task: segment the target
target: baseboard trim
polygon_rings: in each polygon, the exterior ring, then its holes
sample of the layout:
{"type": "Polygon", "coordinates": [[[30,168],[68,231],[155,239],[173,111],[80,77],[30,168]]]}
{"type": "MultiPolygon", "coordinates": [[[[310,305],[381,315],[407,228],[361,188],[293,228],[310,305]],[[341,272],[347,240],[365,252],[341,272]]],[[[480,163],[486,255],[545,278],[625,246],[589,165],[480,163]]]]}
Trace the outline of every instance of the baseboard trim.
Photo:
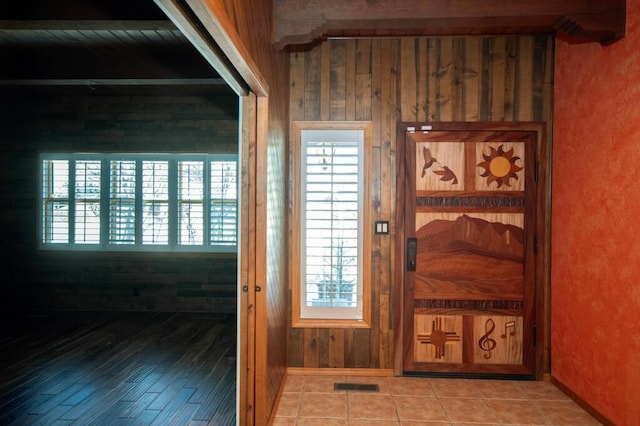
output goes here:
{"type": "Polygon", "coordinates": [[[560,381],[552,375],[548,375],[548,381],[555,385],[559,389],[597,420],[605,426],[615,426],[615,423],[607,418],[592,406],[574,392],[560,381]]]}
{"type": "Polygon", "coordinates": [[[356,376],[393,376],[394,374],[393,369],[380,369],[358,368],[315,368],[293,367],[287,367],[287,374],[292,375],[333,375],[356,376]]]}

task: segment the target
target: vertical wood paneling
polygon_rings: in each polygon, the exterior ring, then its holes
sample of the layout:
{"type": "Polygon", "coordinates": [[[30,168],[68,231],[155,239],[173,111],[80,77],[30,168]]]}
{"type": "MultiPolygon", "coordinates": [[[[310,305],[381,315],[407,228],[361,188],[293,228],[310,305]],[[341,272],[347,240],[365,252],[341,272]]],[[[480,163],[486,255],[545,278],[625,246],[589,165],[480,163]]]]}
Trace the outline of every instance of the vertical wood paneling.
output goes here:
{"type": "Polygon", "coordinates": [[[319,359],[320,359],[319,340],[319,329],[306,328],[304,331],[303,351],[304,357],[304,367],[311,368],[316,368],[320,366],[319,359]]]}
{"type": "Polygon", "coordinates": [[[345,364],[345,329],[331,329],[329,335],[329,354],[328,367],[333,368],[342,368],[345,364]]]}
{"type": "Polygon", "coordinates": [[[529,37],[518,38],[519,45],[517,61],[518,67],[516,87],[518,91],[516,99],[517,120],[522,121],[533,121],[532,91],[533,81],[533,39],[529,37]]]}
{"type": "MultiPolygon", "coordinates": [[[[401,81],[400,83],[402,87],[410,87],[416,85],[417,80],[416,75],[418,71],[416,64],[416,50],[415,45],[418,41],[409,37],[401,40],[400,46],[401,50],[401,64],[400,75],[401,81]]],[[[412,91],[404,95],[400,102],[400,106],[401,116],[404,121],[418,121],[418,106],[416,96],[417,91],[412,91]]]]}
{"type": "Polygon", "coordinates": [[[355,329],[354,332],[354,363],[353,367],[358,368],[371,368],[370,354],[371,346],[370,341],[370,337],[371,331],[364,329],[355,329]]]}
{"type": "Polygon", "coordinates": [[[390,220],[391,234],[383,236],[372,235],[371,254],[371,271],[372,329],[289,329],[289,365],[294,367],[367,368],[394,369],[395,337],[402,331],[394,330],[394,300],[391,294],[400,283],[393,282],[396,265],[394,238],[396,207],[396,129],[398,121],[447,121],[550,120],[552,76],[552,38],[547,36],[524,36],[520,37],[447,37],[393,39],[330,40],[304,53],[291,53],[291,117],[300,117],[303,110],[305,120],[320,120],[326,113],[334,120],[351,119],[373,121],[372,169],[369,198],[372,220],[390,220]],[[298,80],[315,87],[296,87],[298,80]]]}
{"type": "MultiPolygon", "coordinates": [[[[377,173],[373,173],[372,177],[379,182],[379,198],[376,203],[379,220],[388,220],[392,230],[396,211],[388,201],[394,198],[395,186],[394,176],[395,164],[395,142],[396,126],[400,113],[397,107],[401,85],[398,85],[397,79],[391,78],[381,86],[383,95],[383,106],[381,124],[382,129],[379,160],[373,164],[379,164],[377,173]]],[[[389,240],[390,235],[386,235],[379,238],[379,245],[376,252],[371,254],[378,262],[378,268],[375,272],[378,280],[375,306],[377,330],[372,329],[372,356],[375,361],[370,367],[385,368],[392,364],[393,348],[389,343],[392,325],[387,319],[387,313],[383,309],[384,302],[390,297],[390,283],[389,276],[390,264],[388,255],[390,247],[389,240]]],[[[383,70],[387,70],[389,76],[393,77],[393,71],[401,68],[401,56],[397,47],[401,44],[397,41],[391,41],[389,46],[390,52],[383,54],[383,70]]],[[[418,112],[421,108],[417,104],[413,106],[418,112]]],[[[415,80],[412,87],[416,86],[415,80]]]]}
{"type": "Polygon", "coordinates": [[[355,339],[354,337],[355,333],[355,329],[344,329],[344,363],[341,367],[351,366],[355,366],[355,339]]]}
{"type": "MultiPolygon", "coordinates": [[[[327,42],[321,45],[320,72],[320,120],[325,121],[330,120],[331,96],[331,55],[330,46],[327,42]]],[[[340,51],[340,47],[336,47],[336,51],[340,51]]]]}
{"type": "Polygon", "coordinates": [[[305,55],[302,53],[293,53],[290,58],[291,69],[290,80],[290,92],[289,113],[292,121],[301,120],[305,120],[305,95],[306,91],[305,76],[305,55]]]}
{"type": "Polygon", "coordinates": [[[354,120],[367,121],[371,119],[371,109],[373,92],[372,91],[372,71],[371,73],[372,60],[371,49],[372,43],[370,39],[356,40],[356,50],[355,103],[355,113],[354,120]]]}
{"type": "MultiPolygon", "coordinates": [[[[323,67],[322,74],[329,74],[329,95],[330,99],[329,106],[329,120],[336,121],[344,121],[346,118],[346,76],[347,64],[346,45],[348,43],[344,40],[338,40],[332,43],[329,63],[329,67],[326,71],[323,67]]],[[[323,59],[322,63],[325,67],[325,62],[323,59]]],[[[350,57],[349,62],[352,62],[350,57]]]]}
{"type": "MultiPolygon", "coordinates": [[[[379,39],[374,39],[372,42],[371,69],[372,87],[371,117],[369,119],[375,123],[380,123],[382,107],[381,102],[382,81],[385,75],[388,79],[388,70],[384,73],[381,63],[381,45],[382,41],[379,39]]],[[[381,125],[373,125],[373,147],[380,146],[381,134],[381,125]]]]}
{"type": "MultiPolygon", "coordinates": [[[[320,62],[322,49],[314,49],[304,54],[305,80],[305,84],[304,89],[305,93],[304,102],[305,120],[322,120],[320,111],[321,107],[321,92],[324,86],[321,82],[321,69],[320,62]]],[[[326,102],[328,102],[328,98],[325,94],[326,102]]]]}
{"type": "Polygon", "coordinates": [[[429,38],[427,41],[427,52],[426,52],[428,75],[428,81],[427,92],[428,96],[427,111],[427,121],[439,121],[439,112],[437,96],[438,90],[437,88],[439,79],[438,72],[438,55],[440,43],[438,38],[429,38]]]}
{"type": "Polygon", "coordinates": [[[477,38],[465,38],[464,63],[464,70],[462,74],[463,80],[463,89],[464,97],[463,106],[464,110],[463,121],[479,121],[480,99],[480,79],[482,71],[481,66],[482,48],[481,39],[477,38]]]}
{"type": "MultiPolygon", "coordinates": [[[[307,65],[310,55],[302,52],[297,52],[290,55],[290,105],[289,110],[291,121],[302,121],[306,119],[306,106],[308,102],[307,93],[313,92],[308,88],[309,84],[306,75],[307,65]]],[[[293,329],[289,328],[287,354],[287,364],[293,366],[302,366],[305,364],[303,347],[305,340],[304,329],[293,329]]],[[[299,225],[299,218],[290,216],[289,220],[290,226],[288,232],[289,240],[292,235],[291,229],[299,225]]],[[[291,298],[291,289],[289,284],[287,294],[288,308],[287,318],[291,318],[292,301],[291,298]]],[[[296,262],[289,262],[288,269],[290,275],[298,272],[296,262]]],[[[289,176],[288,188],[292,188],[292,180],[298,178],[295,176],[289,176]]],[[[292,196],[288,201],[288,211],[292,210],[292,196]]],[[[291,163],[293,156],[289,155],[289,170],[294,170],[291,163]]]]}
{"type": "Polygon", "coordinates": [[[453,38],[452,41],[452,97],[452,121],[463,121],[465,106],[464,87],[464,66],[465,46],[464,39],[460,38],[453,38]]]}
{"type": "Polygon", "coordinates": [[[416,89],[416,99],[418,111],[417,116],[417,121],[428,121],[428,104],[429,104],[428,100],[429,86],[428,87],[429,64],[427,55],[419,53],[427,51],[427,39],[421,38],[416,41],[417,45],[415,54],[418,57],[416,63],[417,84],[416,89]]]}
{"type": "Polygon", "coordinates": [[[545,76],[545,72],[547,68],[548,42],[548,37],[540,36],[535,36],[533,59],[533,91],[532,95],[533,103],[533,121],[542,121],[544,116],[545,100],[544,96],[545,92],[544,84],[545,76]]]}
{"type": "Polygon", "coordinates": [[[437,53],[436,83],[437,91],[436,95],[437,121],[453,121],[453,109],[454,87],[453,80],[454,76],[453,69],[453,39],[449,37],[439,39],[439,49],[437,53]]]}
{"type": "Polygon", "coordinates": [[[331,330],[327,328],[323,328],[318,330],[318,345],[317,349],[318,357],[318,367],[323,368],[329,368],[329,354],[330,338],[329,338],[331,330]]]}
{"type": "Polygon", "coordinates": [[[517,39],[512,37],[507,39],[505,57],[505,81],[504,94],[505,98],[504,103],[504,115],[505,121],[513,121],[516,119],[515,112],[516,84],[516,77],[517,39]]]}
{"type": "Polygon", "coordinates": [[[490,108],[489,121],[504,121],[505,117],[504,104],[505,106],[505,59],[506,39],[501,37],[493,40],[491,48],[491,53],[490,57],[491,67],[490,100],[490,108]]]}
{"type": "Polygon", "coordinates": [[[345,120],[350,121],[355,120],[356,94],[356,40],[347,40],[346,44],[345,63],[346,61],[345,70],[345,120]]]}

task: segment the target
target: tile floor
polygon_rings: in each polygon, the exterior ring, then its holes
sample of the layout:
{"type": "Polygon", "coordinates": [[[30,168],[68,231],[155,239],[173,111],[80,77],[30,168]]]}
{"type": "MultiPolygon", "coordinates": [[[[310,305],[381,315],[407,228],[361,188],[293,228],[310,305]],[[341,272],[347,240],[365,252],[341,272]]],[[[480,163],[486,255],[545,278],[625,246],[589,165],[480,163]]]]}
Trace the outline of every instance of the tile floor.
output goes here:
{"type": "Polygon", "coordinates": [[[288,375],[273,426],[293,425],[298,426],[388,426],[395,425],[408,426],[519,425],[572,425],[576,426],[601,425],[593,417],[549,382],[537,381],[518,381],[393,377],[318,376],[288,375]],[[334,391],[335,382],[351,383],[378,384],[379,391],[334,391]]]}

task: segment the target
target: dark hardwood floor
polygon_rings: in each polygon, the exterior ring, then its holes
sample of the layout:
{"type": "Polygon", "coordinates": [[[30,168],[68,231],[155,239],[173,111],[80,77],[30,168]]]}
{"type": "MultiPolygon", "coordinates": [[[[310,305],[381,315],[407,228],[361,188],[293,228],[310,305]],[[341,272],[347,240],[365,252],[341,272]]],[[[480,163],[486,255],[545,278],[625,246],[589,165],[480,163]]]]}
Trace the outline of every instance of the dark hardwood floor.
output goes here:
{"type": "Polygon", "coordinates": [[[59,424],[88,425],[236,425],[236,324],[233,315],[186,313],[64,312],[5,318],[1,325],[0,348],[0,425],[48,425],[59,424]]]}

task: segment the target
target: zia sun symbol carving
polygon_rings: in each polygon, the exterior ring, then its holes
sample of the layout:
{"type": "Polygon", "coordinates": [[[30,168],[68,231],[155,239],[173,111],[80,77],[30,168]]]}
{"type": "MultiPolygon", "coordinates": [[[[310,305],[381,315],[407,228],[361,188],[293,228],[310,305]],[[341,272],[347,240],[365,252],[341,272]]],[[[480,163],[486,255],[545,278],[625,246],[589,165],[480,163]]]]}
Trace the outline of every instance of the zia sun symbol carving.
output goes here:
{"type": "Polygon", "coordinates": [[[435,174],[441,176],[440,180],[445,182],[452,181],[451,184],[454,185],[458,183],[457,177],[453,171],[448,167],[439,163],[432,155],[431,151],[428,148],[424,147],[423,152],[424,165],[422,171],[421,177],[425,178],[424,177],[428,169],[433,165],[437,163],[443,170],[431,170],[435,174]]]}
{"type": "Polygon", "coordinates": [[[484,161],[477,164],[478,167],[482,167],[486,170],[479,176],[487,178],[487,185],[496,182],[499,189],[502,185],[510,186],[510,179],[514,178],[518,181],[518,173],[524,168],[515,164],[521,158],[513,155],[514,149],[507,151],[504,150],[503,145],[500,145],[497,150],[493,147],[489,147],[490,151],[490,155],[483,154],[484,161]]]}

